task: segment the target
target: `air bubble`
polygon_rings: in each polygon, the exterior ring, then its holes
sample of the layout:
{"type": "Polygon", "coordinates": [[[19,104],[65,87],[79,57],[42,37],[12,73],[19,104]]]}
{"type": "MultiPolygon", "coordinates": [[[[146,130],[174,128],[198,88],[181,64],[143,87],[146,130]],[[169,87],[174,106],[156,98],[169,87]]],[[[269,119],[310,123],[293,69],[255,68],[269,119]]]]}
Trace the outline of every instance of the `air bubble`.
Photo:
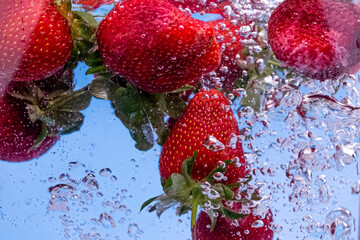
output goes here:
{"type": "Polygon", "coordinates": [[[104,168],[99,171],[99,175],[105,177],[110,176],[112,172],[111,169],[107,168],[104,168]]]}

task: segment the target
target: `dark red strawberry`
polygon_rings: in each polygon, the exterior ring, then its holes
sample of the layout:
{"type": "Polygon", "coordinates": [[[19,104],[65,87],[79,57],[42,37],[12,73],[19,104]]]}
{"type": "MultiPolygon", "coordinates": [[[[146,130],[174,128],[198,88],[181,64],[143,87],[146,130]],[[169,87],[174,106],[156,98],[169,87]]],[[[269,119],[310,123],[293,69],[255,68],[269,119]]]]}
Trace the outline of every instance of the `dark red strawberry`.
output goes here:
{"type": "MultiPolygon", "coordinates": [[[[274,232],[270,229],[273,222],[272,212],[269,210],[262,216],[255,216],[252,211],[249,215],[243,218],[237,220],[233,220],[225,217],[221,215],[217,218],[216,224],[213,230],[211,232],[210,227],[212,223],[207,213],[203,211],[199,214],[196,225],[196,240],[264,240],[269,240],[273,239],[274,232]],[[234,221],[238,223],[234,225],[234,221]]],[[[237,211],[241,211],[241,203],[234,203],[232,209],[232,210],[237,211]]]]}
{"type": "Polygon", "coordinates": [[[212,28],[207,24],[190,17],[166,0],[128,0],[116,6],[100,24],[97,36],[99,48],[104,62],[108,69],[122,76],[142,90],[149,92],[166,92],[175,90],[186,84],[195,84],[203,74],[215,70],[220,64],[220,48],[214,36],[212,28]]]}
{"type": "Polygon", "coordinates": [[[332,79],[348,71],[360,61],[360,41],[359,37],[360,27],[360,7],[348,1],[332,0],[286,0],[279,5],[270,17],[268,33],[269,43],[277,59],[307,76],[313,78],[321,80],[332,79]]]}
{"type": "Polygon", "coordinates": [[[69,59],[72,48],[72,41],[67,21],[57,10],[52,4],[50,0],[14,0],[1,4],[0,12],[0,27],[1,31],[0,36],[0,81],[4,82],[8,80],[21,81],[31,81],[43,79],[54,74],[64,66],[65,62],[69,59]]]}
{"type": "Polygon", "coordinates": [[[184,159],[190,157],[197,151],[198,153],[192,172],[193,179],[200,180],[206,177],[221,161],[237,159],[241,167],[236,167],[235,164],[228,166],[225,175],[227,179],[222,181],[226,183],[234,183],[245,176],[244,163],[245,162],[241,142],[237,141],[237,135],[240,134],[237,122],[230,107],[230,103],[218,90],[211,90],[207,91],[202,91],[196,94],[190,101],[182,116],[172,129],[162,149],[159,164],[161,178],[168,179],[171,174],[180,172],[181,165],[184,159]],[[202,143],[211,137],[223,144],[223,150],[208,150],[212,146],[202,143]],[[235,141],[229,147],[230,140],[235,141]]]}
{"type": "Polygon", "coordinates": [[[42,155],[50,149],[60,137],[48,137],[36,148],[30,151],[30,149],[38,138],[41,131],[41,123],[39,122],[32,123],[28,116],[28,112],[24,103],[3,93],[3,95],[0,99],[0,160],[3,160],[13,162],[21,162],[36,158],[42,155]]]}
{"type": "Polygon", "coordinates": [[[109,5],[114,3],[114,0],[73,0],[74,5],[75,4],[79,4],[82,5],[84,9],[89,10],[95,10],[103,5],[109,5]]]}
{"type": "Polygon", "coordinates": [[[208,22],[215,30],[216,35],[222,50],[221,64],[215,72],[217,74],[206,74],[204,78],[205,84],[211,87],[217,86],[221,86],[220,88],[226,91],[232,91],[236,80],[242,76],[242,71],[241,67],[237,63],[237,61],[244,58],[243,53],[243,47],[240,41],[246,38],[240,35],[239,32],[240,27],[248,25],[242,24],[232,24],[230,20],[219,20],[217,21],[208,22]]]}

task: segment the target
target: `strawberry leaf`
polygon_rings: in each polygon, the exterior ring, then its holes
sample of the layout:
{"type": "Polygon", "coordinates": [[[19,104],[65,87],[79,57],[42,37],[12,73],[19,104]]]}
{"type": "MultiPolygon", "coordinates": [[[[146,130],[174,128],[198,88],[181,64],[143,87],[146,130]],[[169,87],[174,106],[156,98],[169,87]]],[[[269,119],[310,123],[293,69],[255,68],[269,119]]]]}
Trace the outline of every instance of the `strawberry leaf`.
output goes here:
{"type": "Polygon", "coordinates": [[[141,151],[145,151],[151,148],[154,144],[154,139],[153,132],[146,114],[143,109],[144,109],[140,94],[137,92],[138,91],[130,86],[127,88],[121,87],[117,89],[114,99],[115,113],[116,115],[123,123],[129,130],[132,137],[136,142],[135,147],[141,151]]]}
{"type": "Polygon", "coordinates": [[[150,204],[158,198],[158,196],[151,198],[144,202],[141,207],[140,211],[141,211],[150,204]]]}
{"type": "Polygon", "coordinates": [[[181,216],[187,213],[192,210],[191,206],[189,204],[183,203],[179,205],[176,210],[176,214],[177,216],[181,216]]]}
{"type": "Polygon", "coordinates": [[[191,85],[187,84],[169,93],[179,93],[189,90],[195,90],[195,87],[191,85]]]}
{"type": "Polygon", "coordinates": [[[89,106],[92,97],[90,93],[89,88],[88,86],[85,87],[79,90],[72,92],[68,92],[63,95],[58,97],[58,98],[53,100],[51,104],[45,111],[53,111],[55,108],[57,111],[70,112],[77,112],[81,111],[85,109],[89,106]]]}
{"type": "Polygon", "coordinates": [[[32,104],[36,104],[38,103],[38,99],[42,99],[45,96],[41,89],[37,86],[31,83],[23,83],[11,82],[8,87],[7,92],[9,95],[15,98],[20,99],[32,104]]]}
{"type": "Polygon", "coordinates": [[[95,42],[95,34],[98,27],[98,23],[95,19],[92,14],[86,12],[80,11],[72,11],[72,23],[73,21],[72,30],[73,34],[76,34],[76,36],[81,37],[82,40],[85,40],[89,42],[95,42]]]}
{"type": "Polygon", "coordinates": [[[158,136],[158,139],[156,140],[159,145],[163,145],[166,139],[169,132],[165,124],[164,118],[165,116],[164,112],[161,109],[163,108],[164,102],[166,107],[165,99],[163,94],[152,95],[148,95],[148,94],[143,93],[141,94],[140,94],[142,102],[143,102],[144,110],[149,120],[152,125],[153,129],[158,136]]]}
{"type": "Polygon", "coordinates": [[[164,199],[161,201],[155,204],[156,212],[158,217],[160,217],[162,213],[168,209],[177,205],[178,203],[179,202],[174,199],[168,198],[169,199],[164,199]]]}
{"type": "Polygon", "coordinates": [[[86,75],[93,74],[105,73],[109,71],[107,69],[104,65],[99,65],[101,66],[95,66],[90,68],[86,71],[86,75]]]}
{"type": "Polygon", "coordinates": [[[39,147],[47,137],[48,135],[48,130],[45,124],[43,122],[41,125],[41,130],[36,140],[32,146],[28,149],[28,152],[32,151],[39,147]]]}
{"type": "Polygon", "coordinates": [[[224,197],[225,195],[226,200],[229,200],[233,198],[235,194],[234,193],[230,188],[223,184],[222,183],[222,188],[224,193],[224,197]]]}
{"type": "Polygon", "coordinates": [[[181,166],[181,173],[184,177],[186,181],[188,184],[192,184],[194,180],[192,178],[192,172],[195,160],[197,157],[198,152],[196,151],[194,151],[194,153],[192,157],[186,158],[183,162],[181,166]]]}
{"type": "Polygon", "coordinates": [[[49,117],[54,120],[54,126],[49,127],[49,131],[50,135],[63,135],[72,133],[76,131],[80,130],[84,120],[84,115],[78,112],[66,112],[54,111],[47,115],[47,117],[49,117]]]}
{"type": "Polygon", "coordinates": [[[213,183],[214,181],[214,174],[218,172],[223,173],[227,172],[226,171],[226,167],[230,165],[231,164],[233,163],[229,160],[225,160],[224,163],[224,165],[222,164],[218,166],[208,174],[209,175],[205,177],[203,181],[208,181],[206,182],[213,183]]]}
{"type": "Polygon", "coordinates": [[[170,197],[177,196],[181,195],[181,193],[186,187],[186,182],[184,176],[180,175],[182,174],[174,173],[169,177],[164,186],[164,191],[166,194],[166,195],[170,197]]]}
{"type": "Polygon", "coordinates": [[[158,137],[156,140],[157,144],[160,144],[158,145],[162,146],[164,145],[167,138],[170,132],[169,128],[168,128],[164,126],[164,128],[160,128],[154,129],[158,137]]]}
{"type": "Polygon", "coordinates": [[[179,97],[175,96],[166,96],[166,100],[167,106],[166,112],[170,118],[171,117],[177,119],[181,116],[184,111],[186,107],[186,102],[179,97]]]}
{"type": "Polygon", "coordinates": [[[112,100],[114,99],[117,88],[116,84],[110,79],[105,77],[100,77],[93,80],[90,85],[90,93],[96,98],[106,100],[112,100]]]}
{"type": "Polygon", "coordinates": [[[101,59],[100,53],[97,49],[97,51],[90,53],[85,60],[85,64],[88,66],[92,67],[99,66],[103,65],[103,63],[101,59]]]}
{"type": "Polygon", "coordinates": [[[130,132],[131,137],[136,141],[135,147],[139,150],[142,151],[146,151],[152,148],[154,144],[154,139],[152,131],[150,124],[145,124],[140,127],[140,130],[136,129],[131,129],[130,132]]]}
{"type": "Polygon", "coordinates": [[[215,217],[215,212],[212,210],[208,210],[210,211],[205,211],[209,217],[211,221],[210,231],[211,233],[214,229],[217,221],[217,217],[215,217]]]}
{"type": "Polygon", "coordinates": [[[230,219],[238,219],[243,218],[249,215],[245,214],[241,214],[233,211],[229,209],[224,207],[223,205],[221,208],[221,210],[224,216],[230,219]]]}

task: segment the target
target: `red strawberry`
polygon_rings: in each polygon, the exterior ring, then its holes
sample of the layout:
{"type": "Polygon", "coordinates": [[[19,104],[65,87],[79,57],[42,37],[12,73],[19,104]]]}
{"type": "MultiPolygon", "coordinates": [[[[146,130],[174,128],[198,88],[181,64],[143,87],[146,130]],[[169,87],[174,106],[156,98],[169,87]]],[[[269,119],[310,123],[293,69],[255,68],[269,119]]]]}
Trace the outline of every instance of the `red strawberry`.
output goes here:
{"type": "Polygon", "coordinates": [[[192,156],[194,151],[198,151],[198,156],[196,159],[192,172],[193,179],[200,180],[207,176],[219,163],[219,161],[231,160],[237,158],[242,167],[237,167],[233,164],[227,167],[225,175],[227,179],[224,183],[234,183],[245,176],[244,163],[245,162],[241,142],[236,141],[232,147],[226,146],[232,136],[234,141],[239,133],[238,124],[230,107],[230,103],[218,90],[210,90],[208,91],[202,91],[198,93],[191,99],[187,108],[179,120],[172,129],[162,149],[159,165],[161,177],[167,179],[174,173],[180,173],[181,165],[184,159],[192,156]],[[225,145],[223,150],[217,151],[208,150],[202,143],[210,136],[214,137],[220,142],[225,145]]]}
{"type": "Polygon", "coordinates": [[[159,216],[168,208],[179,202],[176,213],[181,215],[191,210],[191,228],[195,228],[198,206],[203,207],[210,204],[214,207],[213,212],[217,212],[233,219],[243,218],[245,215],[234,212],[224,207],[224,201],[237,201],[233,190],[238,191],[240,187],[247,183],[250,179],[246,176],[244,155],[242,145],[238,140],[239,131],[236,119],[230,107],[230,102],[218,91],[213,89],[208,91],[202,90],[191,99],[183,114],[173,127],[163,147],[160,158],[159,166],[163,187],[165,193],[155,198],[150,199],[144,203],[141,210],[154,201],[158,201],[149,211],[157,210],[159,216]]]}
{"type": "Polygon", "coordinates": [[[245,38],[239,35],[239,30],[241,26],[245,26],[245,24],[239,24],[233,25],[230,20],[220,20],[216,21],[208,22],[215,29],[215,33],[219,42],[223,49],[220,66],[216,70],[216,75],[210,74],[205,75],[205,84],[211,87],[215,85],[221,84],[221,88],[226,91],[232,91],[236,80],[242,76],[242,70],[237,63],[237,60],[243,59],[243,48],[240,41],[245,38]]]}
{"type": "Polygon", "coordinates": [[[195,84],[204,73],[215,70],[220,62],[220,48],[214,36],[212,28],[207,24],[190,17],[166,0],[128,0],[116,6],[100,24],[97,36],[99,48],[104,62],[108,69],[117,73],[141,89],[148,92],[165,92],[174,90],[186,84],[195,84]]]}
{"type": "Polygon", "coordinates": [[[41,126],[40,122],[32,123],[29,119],[27,110],[24,103],[11,97],[4,93],[0,100],[0,160],[3,160],[13,162],[20,162],[29,160],[40,156],[46,152],[55,144],[59,137],[47,137],[42,143],[42,144],[33,150],[28,150],[33,146],[39,135],[41,130],[41,126]]]}
{"type": "Polygon", "coordinates": [[[102,6],[103,5],[109,5],[114,3],[114,0],[73,0],[74,5],[75,4],[79,4],[83,6],[85,10],[94,10],[102,6]]]}
{"type": "MultiPolygon", "coordinates": [[[[235,220],[238,224],[233,224],[234,220],[225,217],[221,215],[217,218],[217,221],[213,231],[210,231],[211,221],[207,213],[203,211],[199,214],[196,225],[196,240],[235,240],[233,239],[242,240],[269,240],[273,239],[274,232],[268,227],[272,224],[273,219],[272,216],[272,212],[269,210],[264,217],[256,216],[252,213],[246,217],[235,220]]],[[[234,203],[232,208],[236,211],[241,210],[241,203],[234,203]]]]}
{"type": "Polygon", "coordinates": [[[0,38],[0,81],[4,82],[8,80],[21,81],[31,81],[43,79],[52,75],[62,68],[66,61],[69,59],[72,48],[72,41],[67,21],[48,0],[15,0],[11,1],[6,1],[0,4],[0,27],[1,31],[0,38]]]}
{"type": "Polygon", "coordinates": [[[272,14],[269,21],[269,26],[268,33],[269,43],[277,59],[307,76],[316,79],[323,80],[336,77],[349,70],[360,61],[360,41],[359,37],[360,27],[360,7],[348,1],[332,0],[285,0],[272,14]]]}

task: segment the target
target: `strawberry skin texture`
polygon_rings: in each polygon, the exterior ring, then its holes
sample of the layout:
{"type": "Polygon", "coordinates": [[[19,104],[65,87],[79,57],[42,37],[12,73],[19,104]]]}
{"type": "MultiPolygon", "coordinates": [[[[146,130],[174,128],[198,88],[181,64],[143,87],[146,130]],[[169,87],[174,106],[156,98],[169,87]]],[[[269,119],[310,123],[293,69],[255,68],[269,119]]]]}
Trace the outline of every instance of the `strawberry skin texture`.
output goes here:
{"type": "Polygon", "coordinates": [[[216,152],[208,150],[202,143],[209,135],[213,136],[226,146],[228,137],[232,134],[240,135],[237,122],[230,107],[230,102],[218,91],[213,89],[208,91],[202,91],[196,94],[190,101],[183,114],[172,129],[162,149],[159,162],[160,175],[167,180],[172,173],[180,173],[181,165],[183,160],[193,155],[194,151],[198,151],[198,155],[196,159],[192,173],[193,179],[199,181],[208,175],[221,161],[234,159],[235,157],[239,158],[240,167],[236,167],[232,164],[228,166],[225,175],[228,179],[223,183],[234,183],[245,176],[244,159],[242,144],[238,141],[235,148],[227,147],[223,150],[216,152]]]}
{"type": "Polygon", "coordinates": [[[166,0],[128,0],[116,6],[100,24],[97,36],[99,48],[104,62],[108,69],[122,76],[139,88],[148,92],[166,92],[174,90],[186,84],[195,84],[203,74],[214,70],[220,65],[220,46],[214,37],[213,30],[208,24],[190,17],[166,0]]]}
{"type": "MultiPolygon", "coordinates": [[[[203,211],[199,214],[196,225],[196,240],[262,240],[269,240],[273,239],[274,232],[269,228],[269,223],[273,222],[272,213],[269,209],[264,218],[262,218],[259,216],[254,216],[253,213],[243,218],[237,220],[238,226],[233,225],[232,222],[233,220],[227,218],[220,214],[217,220],[215,227],[211,233],[210,230],[207,226],[211,226],[211,221],[208,215],[203,211]],[[256,228],[252,227],[252,225],[256,220],[261,220],[265,226],[256,228]]],[[[241,204],[237,203],[234,203],[233,210],[238,210],[241,208],[241,204]]]]}
{"type": "Polygon", "coordinates": [[[0,12],[0,29],[2,29],[0,36],[0,47],[2,50],[0,53],[0,81],[10,80],[19,81],[32,81],[44,79],[54,74],[62,68],[70,56],[72,48],[72,41],[67,21],[48,0],[14,0],[9,3],[4,5],[0,12]]]}
{"type": "Polygon", "coordinates": [[[312,78],[322,80],[334,78],[349,70],[360,61],[360,42],[359,38],[360,26],[360,7],[349,2],[334,0],[286,0],[275,9],[270,18],[268,33],[269,43],[277,59],[305,75],[312,78]]]}
{"type": "Polygon", "coordinates": [[[36,158],[37,158],[47,152],[57,141],[60,137],[47,137],[41,145],[34,150],[28,152],[28,150],[35,142],[41,130],[40,122],[32,123],[30,120],[24,103],[17,100],[7,95],[3,95],[0,99],[0,160],[12,162],[21,162],[36,158]]]}

